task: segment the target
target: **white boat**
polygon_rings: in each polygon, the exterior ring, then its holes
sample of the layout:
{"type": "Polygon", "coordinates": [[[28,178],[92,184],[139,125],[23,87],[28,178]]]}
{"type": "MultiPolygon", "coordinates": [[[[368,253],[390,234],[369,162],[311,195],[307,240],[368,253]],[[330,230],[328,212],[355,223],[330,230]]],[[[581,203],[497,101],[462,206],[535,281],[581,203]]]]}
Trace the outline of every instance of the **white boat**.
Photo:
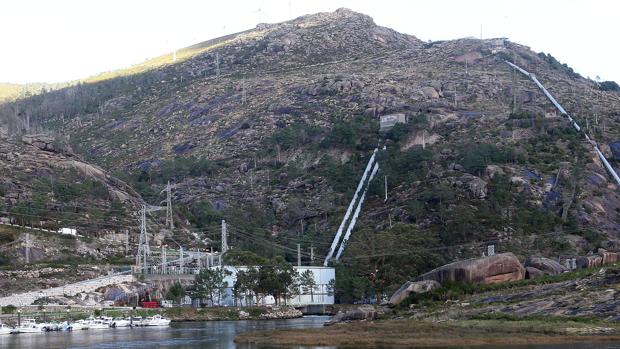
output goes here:
{"type": "Polygon", "coordinates": [[[110,327],[117,328],[126,327],[130,327],[130,321],[129,319],[121,318],[113,318],[110,323],[110,327]]]}
{"type": "Polygon", "coordinates": [[[107,321],[100,319],[92,319],[94,320],[90,320],[88,324],[90,330],[91,329],[106,329],[110,327],[109,321],[108,323],[107,321]]]}
{"type": "Polygon", "coordinates": [[[147,317],[144,321],[147,327],[148,326],[167,326],[170,324],[171,320],[165,318],[160,315],[156,315],[151,317],[147,317]]]}
{"type": "Polygon", "coordinates": [[[140,316],[134,316],[131,321],[131,323],[133,327],[146,326],[146,324],[145,319],[144,319],[140,316]]]}
{"type": "Polygon", "coordinates": [[[22,321],[20,325],[11,331],[11,333],[41,333],[43,329],[40,325],[36,323],[35,319],[24,319],[26,320],[22,321]]]}
{"type": "Polygon", "coordinates": [[[60,325],[56,323],[50,322],[46,322],[48,323],[40,323],[36,325],[43,331],[56,331],[60,330],[60,325]]]}
{"type": "Polygon", "coordinates": [[[11,327],[5,324],[1,324],[0,322],[0,335],[7,334],[11,334],[14,329],[11,327]]]}
{"type": "Polygon", "coordinates": [[[85,330],[89,329],[89,323],[85,320],[79,320],[71,324],[72,328],[72,330],[85,330]]]}
{"type": "Polygon", "coordinates": [[[65,331],[72,331],[73,329],[73,325],[67,321],[65,321],[59,325],[60,329],[60,330],[65,331]]]}
{"type": "Polygon", "coordinates": [[[79,320],[78,323],[81,324],[83,329],[100,329],[109,328],[110,324],[107,319],[104,319],[100,317],[96,318],[95,318],[91,316],[87,319],[83,320],[79,320]]]}

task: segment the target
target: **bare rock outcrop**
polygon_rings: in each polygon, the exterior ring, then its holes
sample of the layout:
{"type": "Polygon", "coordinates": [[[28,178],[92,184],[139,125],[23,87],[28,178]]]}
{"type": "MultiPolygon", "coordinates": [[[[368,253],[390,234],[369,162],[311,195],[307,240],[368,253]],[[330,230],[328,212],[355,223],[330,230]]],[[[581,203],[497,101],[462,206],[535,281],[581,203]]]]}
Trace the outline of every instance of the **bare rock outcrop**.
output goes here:
{"type": "Polygon", "coordinates": [[[535,268],[547,275],[554,275],[562,273],[567,271],[567,268],[555,261],[551,259],[543,257],[536,257],[532,256],[527,259],[524,264],[525,268],[530,267],[535,268]]]}
{"type": "Polygon", "coordinates": [[[54,138],[48,135],[40,134],[35,134],[33,135],[26,135],[22,136],[22,142],[25,144],[31,145],[41,150],[53,152],[61,152],[54,144],[54,138]]]}
{"type": "Polygon", "coordinates": [[[495,283],[520,280],[524,279],[525,275],[525,270],[515,255],[511,253],[503,253],[481,258],[465,260],[452,263],[442,266],[420,276],[417,280],[434,280],[441,283],[450,282],[479,283],[495,283]]]}
{"type": "Polygon", "coordinates": [[[607,264],[618,262],[620,259],[619,253],[615,252],[610,252],[600,248],[597,254],[578,257],[576,260],[576,264],[577,268],[589,268],[601,266],[607,264]]]}
{"type": "Polygon", "coordinates": [[[434,280],[423,280],[414,282],[408,281],[401,286],[390,298],[388,303],[391,307],[399,304],[407,298],[413,293],[426,293],[440,287],[441,285],[440,283],[434,280]]]}
{"type": "Polygon", "coordinates": [[[376,309],[372,306],[367,305],[365,306],[361,306],[355,309],[352,309],[345,312],[340,311],[335,315],[330,320],[325,323],[326,326],[341,322],[350,321],[371,321],[377,319],[378,313],[376,309]]]}
{"type": "Polygon", "coordinates": [[[529,267],[525,267],[525,279],[534,279],[546,275],[544,274],[546,273],[539,269],[534,267],[528,266],[529,267]]]}

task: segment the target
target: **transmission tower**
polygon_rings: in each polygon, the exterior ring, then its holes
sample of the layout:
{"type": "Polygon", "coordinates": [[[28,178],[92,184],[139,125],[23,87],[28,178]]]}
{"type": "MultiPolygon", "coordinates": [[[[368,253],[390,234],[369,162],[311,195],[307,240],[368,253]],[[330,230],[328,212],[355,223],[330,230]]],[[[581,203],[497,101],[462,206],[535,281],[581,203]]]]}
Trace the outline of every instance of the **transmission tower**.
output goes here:
{"type": "Polygon", "coordinates": [[[144,204],[141,211],[141,229],[138,250],[136,258],[137,258],[137,263],[136,263],[141,270],[146,271],[147,265],[147,259],[150,254],[150,247],[148,241],[148,237],[146,223],[146,213],[147,209],[144,204]]]}
{"type": "Polygon", "coordinates": [[[166,193],[166,225],[170,230],[172,232],[174,228],[173,221],[173,217],[171,200],[172,200],[171,196],[171,192],[172,186],[171,187],[169,180],[166,187],[163,191],[167,192],[166,193]]]}

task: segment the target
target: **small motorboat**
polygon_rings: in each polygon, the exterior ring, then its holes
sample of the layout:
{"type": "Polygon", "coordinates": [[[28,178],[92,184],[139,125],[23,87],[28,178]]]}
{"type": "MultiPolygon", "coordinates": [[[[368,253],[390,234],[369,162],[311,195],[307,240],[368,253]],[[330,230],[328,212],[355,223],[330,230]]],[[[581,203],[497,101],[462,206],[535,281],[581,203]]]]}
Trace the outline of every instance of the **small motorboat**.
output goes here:
{"type": "Polygon", "coordinates": [[[135,316],[129,321],[131,322],[131,326],[135,327],[146,326],[146,322],[145,321],[141,316],[135,316]]]}
{"type": "Polygon", "coordinates": [[[106,329],[110,327],[110,323],[102,319],[94,319],[89,321],[89,329],[106,329]]]}
{"type": "Polygon", "coordinates": [[[110,328],[110,323],[105,319],[100,318],[102,317],[95,318],[91,316],[87,319],[78,321],[82,324],[82,325],[89,329],[101,329],[110,328]]]}
{"type": "Polygon", "coordinates": [[[118,317],[120,318],[115,318],[111,320],[110,325],[110,327],[117,328],[126,327],[130,327],[130,320],[128,319],[122,318],[118,317]]]}
{"type": "Polygon", "coordinates": [[[11,334],[14,329],[14,328],[5,324],[0,323],[0,335],[9,334],[11,334]]]}
{"type": "Polygon", "coordinates": [[[71,324],[72,328],[72,330],[85,330],[89,329],[89,323],[86,321],[88,320],[79,320],[75,322],[74,322],[71,324]]]}
{"type": "Polygon", "coordinates": [[[61,324],[60,325],[60,330],[63,331],[72,331],[74,326],[67,321],[66,321],[61,324]]]}
{"type": "Polygon", "coordinates": [[[160,315],[156,315],[151,317],[147,317],[144,321],[146,326],[167,326],[170,324],[171,320],[163,317],[160,315]]]}
{"type": "Polygon", "coordinates": [[[26,320],[22,321],[20,325],[12,330],[11,333],[40,333],[44,330],[43,329],[40,325],[36,323],[35,319],[24,319],[26,320]]]}
{"type": "Polygon", "coordinates": [[[49,323],[41,323],[36,325],[41,329],[41,330],[47,332],[54,331],[58,331],[62,328],[61,327],[59,324],[51,322],[47,322],[49,323]]]}

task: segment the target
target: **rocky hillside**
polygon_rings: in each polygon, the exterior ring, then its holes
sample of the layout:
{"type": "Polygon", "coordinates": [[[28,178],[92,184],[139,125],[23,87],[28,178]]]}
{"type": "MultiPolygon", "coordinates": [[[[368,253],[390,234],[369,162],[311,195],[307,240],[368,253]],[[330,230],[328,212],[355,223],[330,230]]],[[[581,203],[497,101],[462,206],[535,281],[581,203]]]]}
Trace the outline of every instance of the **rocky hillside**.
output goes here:
{"type": "Polygon", "coordinates": [[[135,214],[143,202],[138,193],[122,181],[110,175],[99,167],[80,160],[66,143],[45,135],[25,135],[19,139],[4,139],[0,144],[0,167],[2,174],[0,181],[0,224],[0,245],[16,243],[14,248],[0,250],[0,260],[2,264],[10,260],[23,262],[25,257],[24,242],[26,232],[33,234],[30,239],[30,261],[64,260],[74,258],[97,259],[120,252],[118,248],[100,252],[104,245],[92,244],[81,244],[78,240],[66,238],[55,244],[53,234],[45,234],[35,230],[18,231],[9,227],[10,224],[54,231],[64,227],[77,228],[78,234],[93,237],[103,237],[133,229],[139,225],[135,214]]]}
{"type": "MultiPolygon", "coordinates": [[[[549,55],[535,53],[527,47],[502,39],[469,39],[424,43],[417,38],[375,25],[370,17],[344,9],[305,16],[288,22],[266,25],[202,45],[192,56],[138,73],[74,86],[0,106],[5,135],[24,131],[24,118],[41,129],[66,138],[79,157],[123,179],[152,204],[160,203],[159,192],[168,180],[176,184],[173,201],[179,229],[175,238],[190,242],[190,228],[217,234],[215,227],[223,217],[231,224],[231,245],[265,254],[283,253],[273,247],[264,249],[264,242],[275,242],[290,248],[300,241],[305,251],[314,245],[317,255],[324,255],[372,150],[379,145],[380,175],[370,193],[344,261],[374,289],[393,288],[407,278],[402,274],[417,274],[459,256],[481,254],[481,246],[492,243],[505,252],[537,251],[549,255],[581,253],[599,247],[616,249],[620,231],[616,220],[620,207],[618,190],[580,134],[571,129],[532,82],[514,73],[504,60],[508,58],[533,73],[580,123],[587,126],[617,166],[620,154],[613,145],[618,138],[620,94],[604,91],[549,55]],[[384,133],[379,132],[380,116],[401,113],[410,120],[384,133]],[[407,268],[374,275],[378,265],[412,265],[407,268]],[[384,202],[383,177],[387,176],[388,200],[384,202]]],[[[15,206],[4,193],[4,201],[15,206]]]]}

